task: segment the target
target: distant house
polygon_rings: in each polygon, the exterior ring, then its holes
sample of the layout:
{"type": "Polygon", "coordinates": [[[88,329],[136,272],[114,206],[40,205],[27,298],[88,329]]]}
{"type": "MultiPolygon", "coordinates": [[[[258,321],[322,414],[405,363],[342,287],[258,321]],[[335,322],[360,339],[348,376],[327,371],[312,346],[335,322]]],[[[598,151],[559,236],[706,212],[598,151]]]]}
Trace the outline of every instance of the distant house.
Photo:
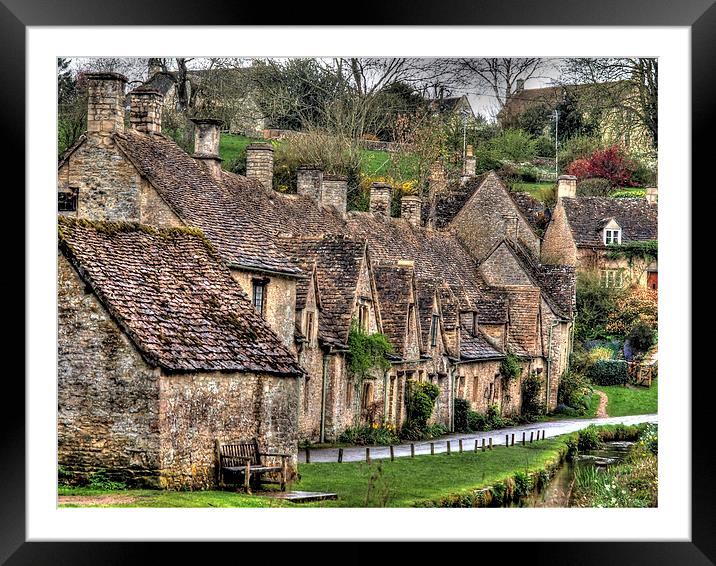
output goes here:
{"type": "Polygon", "coordinates": [[[558,182],[558,201],[544,236],[542,248],[542,258],[545,263],[573,265],[583,271],[592,271],[598,274],[603,285],[609,287],[620,287],[634,283],[654,289],[658,288],[658,267],[656,258],[648,255],[620,253],[627,245],[658,241],[656,189],[650,189],[645,198],[576,197],[576,178],[569,176],[561,176],[558,182]]]}
{"type": "Polygon", "coordinates": [[[441,115],[455,116],[462,119],[465,114],[468,118],[475,119],[475,115],[467,95],[460,95],[462,96],[438,98],[430,101],[430,109],[435,113],[441,115]]]}

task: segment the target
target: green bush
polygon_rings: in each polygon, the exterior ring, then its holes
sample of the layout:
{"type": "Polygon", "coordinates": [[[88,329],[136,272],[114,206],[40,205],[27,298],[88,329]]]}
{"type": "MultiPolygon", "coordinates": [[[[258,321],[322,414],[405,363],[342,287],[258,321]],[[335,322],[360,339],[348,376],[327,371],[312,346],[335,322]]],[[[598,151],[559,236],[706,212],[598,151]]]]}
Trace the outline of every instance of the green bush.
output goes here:
{"type": "Polygon", "coordinates": [[[642,353],[648,351],[655,342],[655,333],[651,326],[642,321],[638,320],[633,326],[628,336],[628,339],[633,348],[642,353]]]}
{"type": "Polygon", "coordinates": [[[586,428],[579,431],[578,447],[579,451],[599,448],[601,445],[601,440],[599,432],[595,426],[596,425],[591,425],[586,428]]]}
{"type": "Polygon", "coordinates": [[[553,157],[555,153],[555,143],[554,139],[550,136],[546,135],[542,135],[535,139],[534,145],[535,149],[535,153],[539,156],[546,157],[553,157]]]}
{"type": "Polygon", "coordinates": [[[435,384],[427,382],[410,382],[407,403],[407,419],[400,432],[400,437],[411,440],[420,440],[431,434],[427,422],[432,415],[435,401],[439,394],[439,388],[435,384]]]}
{"type": "Polygon", "coordinates": [[[390,427],[371,425],[351,427],[344,430],[338,438],[338,442],[357,445],[388,445],[398,443],[400,439],[393,428],[390,427]]]}
{"type": "Polygon", "coordinates": [[[515,379],[521,374],[521,365],[518,358],[508,346],[506,356],[500,366],[500,373],[503,379],[510,380],[515,379]]]}
{"type": "Polygon", "coordinates": [[[515,484],[514,493],[514,497],[521,497],[529,494],[533,487],[533,481],[531,476],[527,472],[519,471],[515,473],[513,480],[515,484]]]}
{"type": "Polygon", "coordinates": [[[601,147],[601,143],[599,139],[586,136],[576,136],[562,143],[559,152],[559,160],[560,168],[563,172],[569,164],[578,159],[584,159],[601,147]]]}
{"type": "Polygon", "coordinates": [[[512,162],[518,162],[527,161],[536,156],[536,145],[535,140],[530,137],[531,136],[522,130],[507,130],[496,136],[489,141],[488,145],[494,157],[498,159],[508,160],[512,162]]]}
{"type": "Polygon", "coordinates": [[[454,427],[457,432],[469,432],[469,421],[470,403],[466,399],[456,398],[454,404],[454,427]]]}
{"type": "Polygon", "coordinates": [[[616,302],[624,292],[621,288],[603,287],[597,274],[590,272],[580,272],[577,277],[576,299],[577,315],[575,321],[575,340],[579,342],[585,342],[589,340],[610,338],[612,334],[606,330],[611,315],[616,309],[616,302]]]}
{"type": "Polygon", "coordinates": [[[119,490],[123,490],[127,488],[126,483],[114,481],[108,478],[105,471],[97,471],[90,475],[88,483],[88,488],[106,491],[119,490]]]}
{"type": "Polygon", "coordinates": [[[588,397],[589,387],[585,375],[572,370],[567,370],[561,377],[558,389],[558,405],[563,405],[574,410],[575,415],[585,415],[589,405],[588,397]]]}
{"type": "Polygon", "coordinates": [[[634,189],[630,190],[620,190],[614,191],[608,195],[612,198],[644,198],[646,193],[645,189],[634,189]]]}
{"type": "Polygon", "coordinates": [[[629,382],[628,367],[628,363],[623,360],[599,360],[590,368],[589,377],[593,383],[604,386],[617,385],[623,385],[629,382]]]}
{"type": "Polygon", "coordinates": [[[588,178],[581,181],[577,184],[577,196],[596,196],[605,197],[610,196],[612,189],[610,181],[606,179],[598,178],[588,178]]]}
{"type": "Polygon", "coordinates": [[[528,376],[523,379],[522,384],[522,414],[528,418],[533,419],[544,413],[544,405],[540,399],[540,394],[543,381],[541,377],[533,371],[528,376]]]}

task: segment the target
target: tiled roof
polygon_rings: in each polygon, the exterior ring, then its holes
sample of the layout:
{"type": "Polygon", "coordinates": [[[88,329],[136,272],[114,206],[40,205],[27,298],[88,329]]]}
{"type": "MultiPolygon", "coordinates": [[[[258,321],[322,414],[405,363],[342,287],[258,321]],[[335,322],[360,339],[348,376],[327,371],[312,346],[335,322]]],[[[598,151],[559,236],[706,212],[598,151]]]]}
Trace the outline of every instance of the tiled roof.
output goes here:
{"type": "Polygon", "coordinates": [[[93,222],[59,217],[59,244],[62,251],[148,362],[170,371],[233,371],[284,374],[296,374],[302,372],[291,354],[255,310],[218,255],[199,231],[184,228],[163,230],[127,223],[93,222]]]}
{"type": "Polygon", "coordinates": [[[350,328],[351,319],[362,262],[365,254],[365,241],[339,235],[325,235],[321,236],[288,236],[281,239],[288,254],[309,264],[315,264],[322,313],[319,317],[319,335],[323,341],[340,344],[346,344],[350,328]]]}
{"type": "Polygon", "coordinates": [[[445,228],[460,211],[486,178],[488,173],[468,178],[463,184],[456,182],[449,184],[445,193],[437,196],[435,207],[435,222],[436,228],[445,228]]]}
{"type": "Polygon", "coordinates": [[[505,354],[498,348],[486,334],[479,329],[475,336],[462,326],[461,328],[460,357],[463,360],[476,360],[497,359],[504,358],[505,354]]]}
{"type": "Polygon", "coordinates": [[[172,140],[162,135],[142,133],[134,129],[112,135],[119,147],[145,178],[149,181],[177,215],[187,224],[201,229],[229,264],[251,269],[257,269],[288,274],[297,274],[301,271],[287,259],[276,246],[271,235],[257,216],[265,199],[259,194],[266,191],[260,184],[237,175],[224,173],[222,183],[217,182],[203,165],[185,152],[172,140]],[[241,187],[241,199],[235,198],[235,191],[241,187]]]}
{"type": "Polygon", "coordinates": [[[581,246],[603,246],[602,228],[611,217],[622,227],[622,243],[637,241],[658,240],[657,206],[642,198],[576,197],[578,198],[562,198],[562,202],[576,245],[581,246]]]}
{"type": "Polygon", "coordinates": [[[528,192],[510,191],[510,196],[534,231],[540,231],[544,229],[544,222],[549,220],[548,216],[549,212],[543,203],[531,196],[528,192]]]}
{"type": "Polygon", "coordinates": [[[540,300],[540,292],[538,288],[527,286],[506,286],[504,289],[509,298],[509,311],[510,321],[507,342],[508,346],[516,353],[524,355],[539,355],[539,340],[537,328],[540,300]]]}

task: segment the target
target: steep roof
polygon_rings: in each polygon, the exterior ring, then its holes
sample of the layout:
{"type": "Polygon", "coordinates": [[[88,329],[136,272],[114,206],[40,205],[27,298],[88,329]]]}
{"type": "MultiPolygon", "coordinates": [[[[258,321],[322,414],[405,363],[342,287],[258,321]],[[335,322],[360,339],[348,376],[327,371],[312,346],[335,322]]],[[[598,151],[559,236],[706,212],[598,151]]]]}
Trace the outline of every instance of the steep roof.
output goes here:
{"type": "Polygon", "coordinates": [[[540,201],[531,196],[528,192],[514,191],[510,191],[510,196],[534,231],[538,232],[544,229],[544,221],[549,219],[549,212],[546,206],[540,201]]]}
{"type": "Polygon", "coordinates": [[[236,371],[295,375],[302,371],[291,354],[255,310],[218,255],[199,231],[190,229],[171,229],[159,230],[131,223],[95,222],[59,217],[59,246],[64,254],[148,362],[170,371],[236,371]]]}
{"type": "Polygon", "coordinates": [[[224,259],[231,265],[294,275],[301,272],[279,249],[263,223],[256,219],[257,206],[262,206],[265,199],[259,194],[266,191],[259,183],[237,175],[223,173],[222,182],[217,182],[203,165],[189,155],[172,140],[164,135],[149,134],[130,129],[112,136],[121,150],[181,219],[189,225],[200,228],[216,246],[224,259]],[[241,187],[241,199],[235,198],[235,191],[241,187]]]}
{"type": "Polygon", "coordinates": [[[366,252],[365,240],[354,239],[343,235],[323,235],[321,236],[295,236],[282,238],[282,243],[289,254],[299,260],[315,265],[322,314],[319,318],[319,336],[326,342],[346,344],[350,329],[351,319],[361,268],[366,252]]]}
{"type": "Polygon", "coordinates": [[[479,360],[500,359],[505,357],[505,355],[482,330],[478,329],[477,334],[472,334],[465,328],[461,326],[460,357],[463,360],[479,360]]]}
{"type": "Polygon", "coordinates": [[[381,316],[383,332],[387,337],[396,352],[402,354],[405,342],[405,337],[407,333],[409,302],[411,290],[414,280],[413,266],[400,265],[391,263],[374,265],[373,269],[377,292],[381,307],[381,316]]]}
{"type": "Polygon", "coordinates": [[[562,198],[562,202],[573,237],[577,246],[604,246],[602,235],[602,230],[606,222],[612,217],[622,227],[622,243],[638,241],[658,240],[657,206],[642,198],[576,197],[578,198],[562,198]]]}

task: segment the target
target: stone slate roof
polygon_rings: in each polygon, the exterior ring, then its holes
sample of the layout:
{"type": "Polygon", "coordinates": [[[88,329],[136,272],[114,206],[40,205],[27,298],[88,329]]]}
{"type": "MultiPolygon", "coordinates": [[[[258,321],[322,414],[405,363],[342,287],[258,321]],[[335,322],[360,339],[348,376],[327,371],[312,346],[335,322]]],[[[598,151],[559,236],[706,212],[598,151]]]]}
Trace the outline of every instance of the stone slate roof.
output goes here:
{"type": "Polygon", "coordinates": [[[543,224],[541,224],[542,219],[549,220],[549,212],[543,203],[532,197],[528,192],[510,191],[510,196],[534,231],[538,231],[543,230],[543,224]]]}
{"type": "Polygon", "coordinates": [[[533,356],[539,354],[539,337],[537,331],[537,324],[540,301],[540,290],[534,287],[514,285],[503,288],[509,297],[509,311],[510,321],[507,344],[516,354],[533,356]]]}
{"type": "Polygon", "coordinates": [[[93,222],[59,217],[59,247],[78,272],[148,362],[169,371],[235,371],[295,375],[302,372],[291,354],[255,310],[214,249],[198,230],[185,228],[159,230],[131,223],[93,222]]]}
{"type": "Polygon", "coordinates": [[[188,225],[200,228],[218,249],[222,256],[230,265],[294,275],[301,271],[285,257],[276,245],[263,223],[257,220],[255,207],[264,204],[260,194],[266,190],[258,183],[236,175],[224,173],[222,183],[217,182],[202,164],[190,156],[172,140],[166,136],[127,130],[112,135],[118,146],[144,177],[148,180],[177,215],[188,225]],[[234,198],[237,187],[241,187],[241,199],[234,198]]]}
{"type": "Polygon", "coordinates": [[[336,344],[347,344],[362,262],[366,252],[365,241],[351,238],[343,235],[324,235],[322,236],[294,236],[281,238],[288,255],[306,263],[315,265],[321,308],[318,324],[319,336],[323,341],[336,344]]]}
{"type": "Polygon", "coordinates": [[[479,360],[500,359],[506,356],[480,328],[475,336],[462,326],[461,329],[460,357],[463,360],[479,360]]]}
{"type": "Polygon", "coordinates": [[[567,219],[577,246],[604,246],[602,232],[604,226],[611,217],[622,227],[622,243],[638,241],[657,240],[658,236],[657,216],[658,212],[658,207],[641,198],[576,197],[578,198],[563,198],[562,201],[567,219]]]}
{"type": "Polygon", "coordinates": [[[395,352],[402,355],[404,349],[407,330],[410,290],[414,280],[414,267],[394,264],[380,264],[373,267],[377,293],[380,303],[383,332],[387,337],[395,352]]]}

